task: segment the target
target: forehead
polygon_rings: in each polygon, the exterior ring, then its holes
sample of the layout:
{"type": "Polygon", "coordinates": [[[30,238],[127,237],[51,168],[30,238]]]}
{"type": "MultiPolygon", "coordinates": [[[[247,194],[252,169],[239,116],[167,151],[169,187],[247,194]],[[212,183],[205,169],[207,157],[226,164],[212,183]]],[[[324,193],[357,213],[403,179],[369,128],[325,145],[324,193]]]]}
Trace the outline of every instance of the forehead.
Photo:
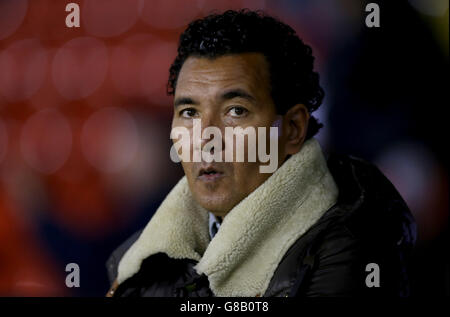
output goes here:
{"type": "Polygon", "coordinates": [[[213,93],[219,90],[235,87],[243,88],[255,93],[261,90],[268,90],[269,86],[269,69],[267,61],[263,54],[259,53],[244,53],[240,54],[227,55],[215,58],[198,57],[190,56],[184,63],[179,74],[176,87],[176,95],[193,92],[200,89],[202,94],[213,93]]]}

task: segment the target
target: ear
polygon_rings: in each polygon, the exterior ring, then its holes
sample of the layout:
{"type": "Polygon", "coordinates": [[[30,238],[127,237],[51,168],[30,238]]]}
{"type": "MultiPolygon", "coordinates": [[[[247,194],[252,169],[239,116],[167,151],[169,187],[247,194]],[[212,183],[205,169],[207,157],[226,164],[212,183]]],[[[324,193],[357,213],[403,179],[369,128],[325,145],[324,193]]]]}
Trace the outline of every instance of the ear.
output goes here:
{"type": "Polygon", "coordinates": [[[291,107],[283,117],[283,132],[285,136],[284,142],[285,144],[285,155],[292,155],[300,151],[302,145],[305,139],[308,127],[308,124],[310,116],[309,112],[305,105],[301,104],[296,104],[295,106],[291,107]]]}

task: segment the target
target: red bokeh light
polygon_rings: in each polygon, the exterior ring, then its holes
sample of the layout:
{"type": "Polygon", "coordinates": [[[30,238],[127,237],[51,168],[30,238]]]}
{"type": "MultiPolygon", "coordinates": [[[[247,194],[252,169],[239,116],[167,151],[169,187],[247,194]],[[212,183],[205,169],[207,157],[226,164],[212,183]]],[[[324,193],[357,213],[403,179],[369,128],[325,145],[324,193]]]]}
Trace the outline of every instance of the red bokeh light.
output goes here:
{"type": "Polygon", "coordinates": [[[119,45],[112,50],[111,59],[111,75],[113,84],[119,93],[125,96],[136,97],[141,97],[145,96],[145,92],[141,89],[140,80],[138,75],[140,72],[147,55],[150,54],[152,48],[157,40],[152,34],[137,34],[125,40],[119,45]]]}
{"type": "Polygon", "coordinates": [[[109,56],[107,47],[100,40],[89,37],[82,37],[73,39],[63,45],[57,52],[53,60],[52,71],[53,81],[55,86],[60,94],[67,99],[72,100],[84,98],[93,93],[104,81],[107,73],[109,56]]]}
{"type": "Polygon", "coordinates": [[[47,73],[48,63],[48,55],[46,50],[37,39],[28,39],[15,42],[6,49],[0,53],[0,93],[8,100],[12,102],[27,99],[34,95],[41,86],[47,73]]]}
{"type": "Polygon", "coordinates": [[[4,39],[8,37],[16,31],[20,26],[24,19],[27,12],[28,3],[27,0],[15,0],[13,1],[0,1],[0,40],[4,39]]]}
{"type": "Polygon", "coordinates": [[[81,137],[81,147],[84,155],[91,165],[95,167],[100,171],[109,173],[113,172],[117,172],[127,167],[130,163],[136,153],[139,139],[135,123],[131,115],[121,108],[107,107],[99,110],[90,116],[83,126],[81,137]]]}
{"type": "Polygon", "coordinates": [[[88,33],[95,36],[104,37],[111,37],[119,35],[125,32],[135,24],[139,16],[139,12],[142,8],[142,0],[127,0],[125,6],[123,0],[85,0],[82,7],[82,13],[81,18],[83,22],[83,26],[88,33]]]}
{"type": "Polygon", "coordinates": [[[207,0],[191,0],[187,2],[183,0],[145,0],[141,15],[142,20],[147,24],[158,29],[167,29],[171,30],[180,28],[186,25],[195,18],[199,16],[202,8],[206,1],[207,0]]]}
{"type": "Polygon", "coordinates": [[[42,173],[53,173],[59,169],[66,161],[70,154],[72,143],[72,135],[70,126],[66,118],[56,110],[52,109],[45,109],[34,114],[26,121],[22,129],[20,144],[23,157],[28,164],[36,170],[42,173]]]}

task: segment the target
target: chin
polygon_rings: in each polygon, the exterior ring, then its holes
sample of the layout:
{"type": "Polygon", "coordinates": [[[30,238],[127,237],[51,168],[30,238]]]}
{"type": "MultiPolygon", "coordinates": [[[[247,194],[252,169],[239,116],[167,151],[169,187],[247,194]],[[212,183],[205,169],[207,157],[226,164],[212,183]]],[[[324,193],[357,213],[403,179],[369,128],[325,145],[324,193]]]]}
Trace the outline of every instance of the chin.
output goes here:
{"type": "Polygon", "coordinates": [[[235,204],[231,204],[231,200],[232,201],[228,195],[212,194],[207,195],[196,195],[196,200],[200,206],[211,212],[217,216],[224,216],[233,208],[235,204]]]}

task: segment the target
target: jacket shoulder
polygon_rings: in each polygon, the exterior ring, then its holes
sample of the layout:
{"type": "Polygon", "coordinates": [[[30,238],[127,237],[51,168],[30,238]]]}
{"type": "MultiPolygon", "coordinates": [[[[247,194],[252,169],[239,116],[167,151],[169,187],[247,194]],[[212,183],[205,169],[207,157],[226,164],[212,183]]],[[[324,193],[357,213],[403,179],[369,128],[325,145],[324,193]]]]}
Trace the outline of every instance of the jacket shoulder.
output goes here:
{"type": "Polygon", "coordinates": [[[289,272],[295,272],[295,279],[283,285],[274,282],[271,286],[276,286],[271,291],[279,289],[283,286],[290,285],[290,296],[390,296],[407,296],[409,292],[408,273],[408,259],[415,241],[415,227],[414,221],[406,205],[394,187],[375,165],[355,157],[339,155],[331,157],[328,161],[328,166],[339,188],[338,202],[323,215],[319,221],[294,244],[279,268],[277,279],[289,272]],[[378,288],[369,288],[366,284],[367,268],[374,264],[378,266],[382,277],[382,286],[378,288]]]}
{"type": "Polygon", "coordinates": [[[117,272],[119,263],[125,253],[134,243],[139,237],[143,230],[143,228],[134,233],[115,249],[111,254],[106,262],[106,266],[109,280],[111,285],[117,277],[117,272]]]}
{"type": "Polygon", "coordinates": [[[408,266],[409,250],[401,244],[384,242],[377,237],[354,235],[345,224],[341,222],[328,228],[318,242],[317,249],[313,252],[314,258],[309,277],[304,289],[304,295],[309,296],[376,296],[408,296],[410,291],[408,266]]]}

